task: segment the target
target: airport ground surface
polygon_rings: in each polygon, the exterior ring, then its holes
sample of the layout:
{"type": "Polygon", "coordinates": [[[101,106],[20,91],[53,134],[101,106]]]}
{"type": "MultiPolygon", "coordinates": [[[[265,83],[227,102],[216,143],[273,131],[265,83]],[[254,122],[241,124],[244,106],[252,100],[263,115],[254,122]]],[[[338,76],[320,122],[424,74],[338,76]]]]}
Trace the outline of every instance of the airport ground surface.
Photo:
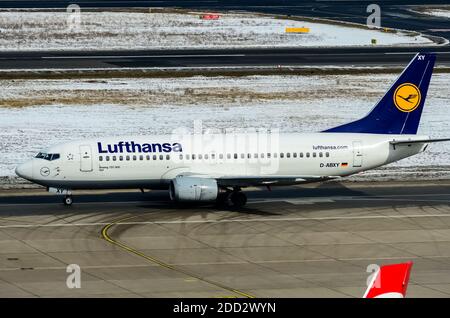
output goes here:
{"type": "MultiPolygon", "coordinates": [[[[316,0],[216,0],[163,0],[159,1],[137,0],[99,0],[95,1],[89,0],[79,0],[75,2],[83,9],[88,8],[119,8],[148,7],[185,8],[210,11],[215,10],[229,10],[255,12],[324,18],[334,20],[365,24],[368,16],[367,5],[374,3],[370,0],[357,1],[347,0],[338,1],[316,0]]],[[[375,3],[381,7],[381,23],[383,27],[406,29],[425,33],[450,39],[450,29],[445,18],[426,16],[410,10],[412,6],[423,7],[449,4],[447,0],[380,0],[375,3]]],[[[0,4],[0,8],[65,8],[74,2],[71,0],[2,0],[0,4]]]]}
{"type": "Polygon", "coordinates": [[[345,67],[357,66],[398,65],[404,66],[418,51],[438,53],[437,65],[450,66],[450,48],[446,46],[433,47],[407,47],[351,48],[336,48],[332,50],[320,48],[253,49],[227,49],[183,50],[158,50],[99,51],[93,52],[62,51],[24,52],[0,52],[0,70],[30,70],[43,69],[50,70],[73,69],[115,69],[164,68],[190,69],[201,68],[242,68],[292,66],[297,67],[308,66],[320,66],[327,65],[345,67]]]}
{"type": "Polygon", "coordinates": [[[69,208],[63,206],[57,198],[39,190],[5,190],[0,193],[0,297],[28,296],[145,297],[181,296],[186,297],[361,297],[365,289],[367,265],[400,262],[410,260],[414,261],[408,297],[450,297],[450,181],[408,183],[334,183],[274,189],[270,191],[248,190],[249,203],[245,209],[238,211],[223,210],[209,206],[176,207],[169,203],[166,192],[152,192],[144,194],[137,192],[75,193],[74,205],[69,208]],[[81,266],[81,289],[66,288],[66,265],[74,263],[81,266]]]}

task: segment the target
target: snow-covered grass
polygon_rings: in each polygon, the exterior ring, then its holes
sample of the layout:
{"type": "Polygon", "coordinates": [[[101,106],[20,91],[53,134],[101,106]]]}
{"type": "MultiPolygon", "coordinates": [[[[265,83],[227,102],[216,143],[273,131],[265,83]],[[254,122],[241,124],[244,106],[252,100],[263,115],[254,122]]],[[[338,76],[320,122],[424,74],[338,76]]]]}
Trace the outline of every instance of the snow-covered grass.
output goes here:
{"type": "Polygon", "coordinates": [[[370,45],[373,38],[377,39],[377,45],[433,44],[431,40],[420,35],[414,36],[401,32],[396,33],[345,26],[278,19],[270,17],[248,14],[225,14],[218,20],[201,20],[198,14],[118,12],[81,12],[79,18],[66,12],[14,11],[0,12],[0,50],[53,50],[76,49],[89,50],[112,49],[149,49],[170,48],[174,49],[216,47],[278,47],[317,46],[361,46],[370,45]],[[285,27],[310,27],[310,34],[285,34],[285,27]]]}
{"type": "MultiPolygon", "coordinates": [[[[194,120],[202,120],[204,128],[277,128],[285,132],[304,132],[319,131],[361,117],[369,111],[396,78],[397,74],[372,74],[368,75],[276,76],[216,77],[80,80],[0,80],[0,147],[0,176],[12,176],[16,165],[48,146],[70,140],[100,136],[144,134],[168,134],[183,125],[192,131],[194,120]],[[20,107],[6,107],[14,101],[19,101],[20,107]],[[25,106],[37,104],[41,106],[25,106]]],[[[450,102],[450,74],[439,73],[433,76],[419,132],[434,137],[450,137],[450,102]]],[[[391,165],[391,169],[398,171],[410,167],[450,166],[450,143],[432,144],[426,152],[391,165]]]]}
{"type": "Polygon", "coordinates": [[[450,7],[447,9],[426,9],[419,12],[421,13],[438,17],[450,18],[450,7]]]}

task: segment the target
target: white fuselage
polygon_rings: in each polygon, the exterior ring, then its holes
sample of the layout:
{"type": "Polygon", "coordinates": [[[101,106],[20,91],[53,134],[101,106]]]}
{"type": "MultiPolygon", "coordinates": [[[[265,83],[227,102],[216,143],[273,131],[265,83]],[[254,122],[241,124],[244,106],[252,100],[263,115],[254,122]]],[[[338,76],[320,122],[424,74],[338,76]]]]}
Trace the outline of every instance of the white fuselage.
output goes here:
{"type": "Polygon", "coordinates": [[[226,176],[241,177],[271,177],[296,176],[333,177],[346,176],[396,161],[418,153],[423,150],[425,144],[398,145],[394,147],[389,141],[396,140],[407,140],[411,137],[417,138],[417,135],[392,135],[341,133],[315,133],[309,134],[289,133],[275,136],[252,136],[248,134],[224,135],[189,135],[175,140],[172,135],[159,136],[119,137],[69,142],[49,148],[44,153],[48,158],[34,158],[21,166],[19,174],[34,182],[49,187],[69,189],[120,188],[134,188],[163,189],[168,188],[170,180],[181,174],[205,175],[218,178],[226,176]],[[52,158],[51,154],[58,154],[52,158]],[[133,148],[131,142],[135,144],[133,148]]]}

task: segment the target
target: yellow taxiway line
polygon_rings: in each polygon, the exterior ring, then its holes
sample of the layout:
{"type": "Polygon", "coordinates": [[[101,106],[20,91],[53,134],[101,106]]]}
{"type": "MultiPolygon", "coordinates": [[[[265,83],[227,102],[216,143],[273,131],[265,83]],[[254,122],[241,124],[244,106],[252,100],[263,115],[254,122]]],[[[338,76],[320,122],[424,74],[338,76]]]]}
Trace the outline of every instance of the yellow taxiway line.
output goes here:
{"type": "Polygon", "coordinates": [[[150,262],[157,264],[164,268],[181,273],[185,275],[198,280],[220,288],[236,294],[242,297],[249,298],[256,298],[252,295],[244,292],[227,286],[210,280],[176,267],[154,257],[145,254],[119,241],[112,238],[108,233],[111,228],[118,223],[119,223],[138,217],[136,216],[130,216],[128,217],[119,219],[112,222],[106,225],[102,228],[101,233],[102,237],[108,242],[121,248],[127,251],[143,258],[150,262]]]}

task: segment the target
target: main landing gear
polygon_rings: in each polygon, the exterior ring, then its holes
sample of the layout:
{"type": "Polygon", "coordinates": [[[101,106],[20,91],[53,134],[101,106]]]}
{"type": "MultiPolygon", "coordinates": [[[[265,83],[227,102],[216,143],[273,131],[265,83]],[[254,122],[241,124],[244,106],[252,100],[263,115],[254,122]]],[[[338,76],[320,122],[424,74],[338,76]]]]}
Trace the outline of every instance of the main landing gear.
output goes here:
{"type": "Polygon", "coordinates": [[[240,208],[244,206],[247,202],[247,198],[246,196],[239,187],[235,187],[233,190],[226,189],[226,192],[220,193],[217,199],[217,203],[220,205],[224,205],[230,207],[236,208],[240,208]]]}

